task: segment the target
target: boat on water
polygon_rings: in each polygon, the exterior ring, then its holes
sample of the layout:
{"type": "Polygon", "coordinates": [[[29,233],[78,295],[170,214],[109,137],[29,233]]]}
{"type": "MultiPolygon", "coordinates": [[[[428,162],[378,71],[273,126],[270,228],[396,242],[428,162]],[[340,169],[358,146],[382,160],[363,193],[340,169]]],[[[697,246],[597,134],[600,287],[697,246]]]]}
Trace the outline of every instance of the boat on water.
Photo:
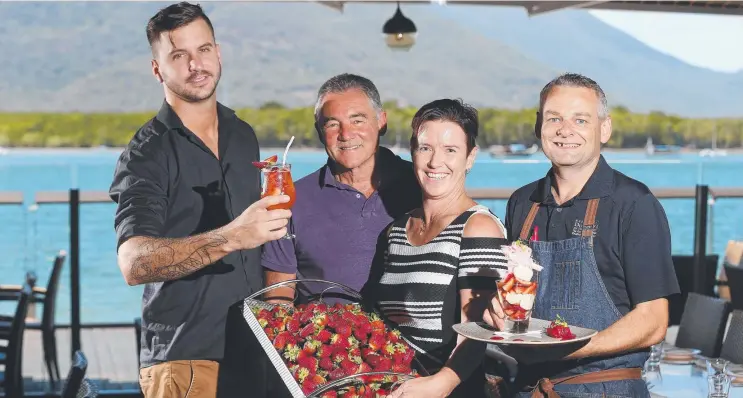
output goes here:
{"type": "Polygon", "coordinates": [[[538,145],[535,143],[528,147],[523,144],[497,145],[493,145],[489,147],[489,152],[492,157],[505,157],[528,156],[532,155],[536,153],[540,150],[538,145]]]}
{"type": "Polygon", "coordinates": [[[657,145],[653,144],[653,141],[651,137],[648,137],[646,143],[645,147],[645,151],[648,156],[663,154],[672,154],[680,152],[681,147],[677,145],[657,145]]]}

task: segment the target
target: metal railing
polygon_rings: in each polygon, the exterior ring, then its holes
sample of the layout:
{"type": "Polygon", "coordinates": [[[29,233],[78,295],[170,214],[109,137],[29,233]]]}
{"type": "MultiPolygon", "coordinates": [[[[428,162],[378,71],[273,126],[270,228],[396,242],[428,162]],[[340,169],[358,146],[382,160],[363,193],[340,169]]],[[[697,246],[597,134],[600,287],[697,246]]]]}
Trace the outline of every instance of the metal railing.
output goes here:
{"type": "MultiPolygon", "coordinates": [[[[68,191],[53,191],[37,192],[33,198],[36,205],[69,204],[70,242],[70,289],[71,311],[70,323],[71,335],[71,353],[81,349],[80,332],[81,328],[106,326],[119,327],[126,325],[122,323],[112,324],[91,324],[81,325],[80,316],[80,205],[92,203],[113,203],[107,192],[97,191],[81,191],[75,188],[68,191]]],[[[696,187],[680,188],[662,188],[650,189],[658,199],[695,199],[694,266],[694,291],[702,294],[705,284],[704,261],[707,249],[707,230],[710,199],[731,198],[743,198],[743,187],[725,188],[711,188],[706,185],[697,185],[696,187]]],[[[474,200],[507,200],[515,190],[504,188],[468,189],[468,193],[474,200]]],[[[0,205],[24,205],[23,195],[19,192],[0,192],[0,205]]]]}

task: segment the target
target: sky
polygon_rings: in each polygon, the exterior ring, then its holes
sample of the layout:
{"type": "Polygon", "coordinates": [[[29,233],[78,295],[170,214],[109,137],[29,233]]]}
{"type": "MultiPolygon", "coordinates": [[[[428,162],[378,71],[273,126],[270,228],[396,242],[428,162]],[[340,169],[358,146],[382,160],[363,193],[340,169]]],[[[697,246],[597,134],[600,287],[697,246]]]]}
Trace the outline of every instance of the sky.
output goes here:
{"type": "Polygon", "coordinates": [[[594,11],[589,12],[606,23],[622,30],[656,49],[693,65],[724,72],[735,72],[743,69],[743,47],[740,42],[743,37],[743,16],[728,16],[647,12],[605,11],[594,11]]]}

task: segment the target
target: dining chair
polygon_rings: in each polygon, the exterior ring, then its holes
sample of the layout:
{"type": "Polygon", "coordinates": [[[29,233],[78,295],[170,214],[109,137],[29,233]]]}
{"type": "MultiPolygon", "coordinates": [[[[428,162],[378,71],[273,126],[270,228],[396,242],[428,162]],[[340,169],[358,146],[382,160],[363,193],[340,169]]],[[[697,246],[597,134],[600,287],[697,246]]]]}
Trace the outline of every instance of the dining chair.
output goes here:
{"type": "Polygon", "coordinates": [[[5,341],[5,345],[0,345],[0,365],[4,365],[4,372],[0,374],[0,387],[6,397],[24,397],[24,390],[22,372],[22,363],[23,345],[26,322],[25,321],[32,293],[32,289],[30,285],[26,283],[20,289],[15,313],[13,317],[0,315],[0,341],[5,341]]]}
{"type": "MultiPolygon", "coordinates": [[[[41,330],[43,351],[44,359],[49,377],[50,386],[52,391],[56,390],[56,382],[60,381],[60,374],[57,356],[55,316],[57,295],[59,282],[66,257],[66,252],[62,250],[55,256],[46,288],[40,287],[32,287],[33,295],[32,293],[31,302],[36,303],[43,303],[43,309],[41,322],[27,322],[27,329],[41,330]]],[[[2,285],[0,288],[0,300],[4,301],[17,300],[21,286],[17,285],[2,285]]]]}
{"type": "Polygon", "coordinates": [[[733,310],[727,333],[721,350],[720,357],[736,364],[743,364],[743,310],[733,310]]]}
{"type": "Polygon", "coordinates": [[[675,345],[680,348],[690,348],[699,349],[704,356],[715,358],[719,357],[730,308],[729,303],[723,299],[703,295],[691,292],[688,296],[679,327],[675,345]]]}

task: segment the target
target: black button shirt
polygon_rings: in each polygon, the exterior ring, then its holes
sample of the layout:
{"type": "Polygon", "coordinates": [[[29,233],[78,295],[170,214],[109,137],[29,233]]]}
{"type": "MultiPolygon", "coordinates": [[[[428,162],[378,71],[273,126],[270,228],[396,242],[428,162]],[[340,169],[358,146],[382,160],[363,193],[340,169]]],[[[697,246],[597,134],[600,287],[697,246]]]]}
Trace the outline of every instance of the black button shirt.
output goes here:
{"type": "MultiPolygon", "coordinates": [[[[260,173],[250,162],[259,160],[259,146],[253,129],[226,107],[218,103],[218,134],[219,160],[197,136],[187,129],[170,106],[165,102],[158,114],[139,129],[118,160],[110,191],[111,198],[118,204],[115,217],[115,227],[119,245],[133,236],[180,238],[205,232],[226,225],[260,197],[260,173]]],[[[178,280],[145,284],[143,300],[141,367],[169,360],[218,360],[223,357],[225,324],[228,307],[263,286],[259,248],[233,253],[195,273],[178,280]]]]}
{"type": "Polygon", "coordinates": [[[544,178],[518,189],[509,200],[507,206],[506,228],[511,239],[518,239],[524,222],[533,202],[542,202],[533,226],[538,226],[538,238],[542,241],[552,241],[568,239],[580,236],[588,202],[592,198],[600,198],[596,219],[596,232],[594,252],[599,272],[613,302],[623,315],[640,303],[669,296],[680,292],[672,261],[670,231],[666,215],[660,203],[645,185],[611,168],[602,155],[598,166],[580,193],[574,198],[558,206],[551,192],[552,180],[552,170],[544,178]]]}

